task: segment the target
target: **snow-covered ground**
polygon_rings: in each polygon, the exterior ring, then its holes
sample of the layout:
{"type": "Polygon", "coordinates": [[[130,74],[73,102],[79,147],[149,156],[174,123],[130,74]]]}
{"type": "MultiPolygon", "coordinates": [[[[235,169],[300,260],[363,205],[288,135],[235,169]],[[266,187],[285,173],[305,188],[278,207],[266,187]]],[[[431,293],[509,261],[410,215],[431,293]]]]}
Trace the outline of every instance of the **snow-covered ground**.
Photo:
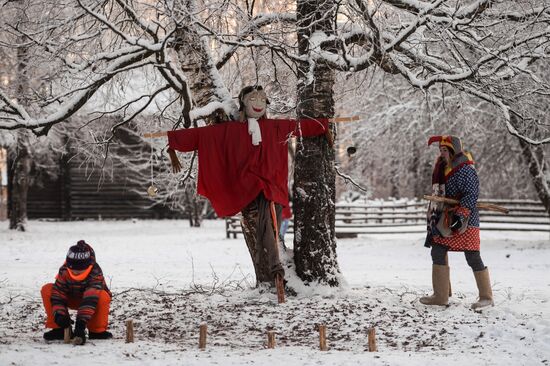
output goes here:
{"type": "Polygon", "coordinates": [[[9,232],[6,222],[0,222],[0,365],[52,365],[56,364],[101,365],[135,364],[152,365],[227,365],[231,364],[308,365],[328,364],[347,365],[523,365],[550,365],[550,238],[548,233],[482,232],[482,258],[490,269],[496,306],[476,313],[468,308],[476,296],[475,280],[461,253],[450,254],[451,276],[454,294],[448,307],[425,307],[417,299],[431,290],[431,260],[422,234],[382,234],[338,241],[339,264],[347,284],[336,290],[316,287],[303,290],[297,297],[288,297],[285,304],[277,306],[275,294],[250,288],[254,283],[250,258],[243,239],[225,239],[224,221],[207,221],[204,228],[190,228],[185,221],[31,222],[27,233],[9,232]],[[44,282],[51,283],[68,247],[83,238],[93,246],[113,292],[110,325],[115,337],[112,341],[90,341],[84,346],[65,345],[58,342],[48,344],[42,339],[44,316],[39,291],[44,282]],[[329,352],[319,352],[316,326],[320,323],[327,324],[329,352]],[[208,324],[208,344],[205,352],[197,349],[199,324],[204,321],[208,324]],[[367,353],[367,329],[376,326],[379,353],[367,353]],[[134,318],[136,343],[127,344],[124,340],[124,320],[134,318]],[[269,328],[277,332],[277,348],[267,350],[265,345],[269,328]]]}

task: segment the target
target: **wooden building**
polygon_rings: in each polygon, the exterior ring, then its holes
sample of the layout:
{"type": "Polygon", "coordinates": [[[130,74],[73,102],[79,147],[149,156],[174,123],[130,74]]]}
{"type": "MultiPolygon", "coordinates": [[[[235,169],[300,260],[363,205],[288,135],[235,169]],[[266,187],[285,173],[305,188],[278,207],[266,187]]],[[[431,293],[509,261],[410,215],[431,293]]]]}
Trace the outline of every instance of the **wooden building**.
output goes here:
{"type": "MultiPolygon", "coordinates": [[[[69,153],[58,158],[58,174],[41,174],[40,179],[33,179],[36,183],[31,184],[28,192],[27,207],[27,218],[33,219],[81,220],[86,219],[125,219],[136,218],[143,219],[180,218],[184,217],[184,213],[174,211],[163,205],[157,204],[149,198],[146,191],[150,182],[136,182],[135,171],[121,164],[117,165],[113,177],[101,177],[101,168],[91,168],[90,164],[85,164],[77,153],[69,153]]],[[[0,149],[0,220],[5,220],[9,212],[10,191],[8,175],[8,154],[6,149],[0,149]]],[[[138,150],[142,151],[147,148],[141,140],[121,131],[123,142],[118,149],[124,149],[124,154],[135,154],[138,150]]]]}
{"type": "Polygon", "coordinates": [[[46,177],[40,184],[33,185],[29,188],[27,209],[29,219],[35,219],[39,218],[69,220],[94,219],[119,219],[138,218],[143,219],[180,217],[181,215],[163,206],[155,205],[153,201],[148,198],[146,191],[148,185],[138,186],[129,179],[131,171],[119,171],[117,175],[113,180],[107,179],[100,183],[99,171],[90,173],[86,166],[77,160],[60,159],[60,174],[54,179],[46,177]]]}

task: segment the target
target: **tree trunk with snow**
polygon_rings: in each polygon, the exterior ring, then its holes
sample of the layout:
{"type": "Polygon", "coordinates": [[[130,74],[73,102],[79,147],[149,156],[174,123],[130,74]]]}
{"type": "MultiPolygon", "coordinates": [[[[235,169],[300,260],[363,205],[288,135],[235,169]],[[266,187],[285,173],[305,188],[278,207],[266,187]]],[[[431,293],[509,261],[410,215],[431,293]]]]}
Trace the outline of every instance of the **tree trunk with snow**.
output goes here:
{"type": "MultiPolygon", "coordinates": [[[[293,198],[295,219],[294,258],[298,276],[305,282],[319,282],[334,286],[339,286],[338,276],[339,272],[336,253],[335,227],[335,192],[334,149],[329,146],[325,136],[305,138],[298,142],[295,164],[293,198]]],[[[334,104],[333,95],[334,73],[327,65],[318,64],[310,71],[310,65],[301,64],[298,68],[299,79],[298,100],[298,118],[329,117],[334,116],[334,104]],[[313,80],[308,80],[308,73],[312,73],[313,80]]],[[[336,5],[331,1],[320,2],[309,0],[299,0],[297,4],[298,24],[298,43],[300,55],[309,55],[309,38],[316,30],[331,34],[333,16],[326,15],[334,11],[336,5]]]]}
{"type": "Polygon", "coordinates": [[[28,145],[27,131],[18,131],[17,146],[15,146],[15,150],[10,153],[11,157],[10,161],[12,162],[8,173],[10,181],[10,204],[9,217],[10,221],[9,228],[13,230],[26,231],[27,213],[27,198],[30,181],[30,175],[32,159],[29,152],[28,145]]]}
{"type": "Polygon", "coordinates": [[[203,215],[205,203],[204,199],[196,193],[196,188],[188,186],[185,189],[186,203],[185,201],[187,215],[188,215],[190,227],[201,227],[203,219],[203,215]]]}
{"type": "MultiPolygon", "coordinates": [[[[227,106],[232,104],[229,92],[223,83],[209,50],[208,39],[200,36],[200,30],[193,18],[197,8],[195,0],[186,0],[178,4],[180,10],[177,14],[181,18],[175,31],[176,44],[175,49],[180,67],[186,78],[186,82],[189,89],[193,105],[200,107],[219,102],[219,107],[214,108],[201,116],[207,124],[218,123],[230,119],[227,106]]],[[[186,202],[186,209],[191,227],[200,227],[202,223],[202,215],[204,207],[204,200],[197,196],[195,187],[185,187],[186,202]]],[[[192,127],[186,123],[183,127],[187,128],[192,127]]],[[[181,113],[189,113],[190,105],[187,110],[181,113]]]]}
{"type": "Polygon", "coordinates": [[[201,227],[203,218],[202,216],[203,214],[204,202],[200,197],[196,196],[195,195],[195,199],[193,200],[191,216],[190,223],[192,227],[201,227]]]}
{"type": "MultiPolygon", "coordinates": [[[[10,208],[9,213],[10,223],[9,228],[15,230],[22,231],[26,231],[27,213],[27,199],[30,182],[30,174],[32,162],[31,152],[29,148],[29,131],[25,130],[21,130],[17,132],[16,143],[13,149],[10,153],[12,163],[9,172],[10,185],[11,189],[10,193],[10,208]]],[[[25,97],[29,90],[27,70],[28,62],[28,50],[26,46],[21,46],[27,42],[25,37],[19,36],[18,41],[19,46],[17,49],[16,86],[18,101],[21,105],[27,105],[25,97]]],[[[20,1],[21,9],[18,9],[16,17],[21,21],[25,20],[24,1],[20,1]]]]}
{"type": "MultiPolygon", "coordinates": [[[[548,168],[544,151],[542,145],[532,145],[525,141],[524,139],[518,138],[522,153],[522,155],[527,163],[533,184],[537,194],[541,202],[544,206],[547,212],[550,213],[550,189],[547,175],[548,173],[548,168]]],[[[511,121],[515,126],[519,125],[516,114],[511,114],[511,121]]]]}
{"type": "MultiPolygon", "coordinates": [[[[517,138],[521,149],[522,155],[528,167],[532,182],[538,197],[548,213],[550,213],[550,192],[549,181],[547,177],[548,169],[546,161],[545,153],[541,145],[533,145],[521,138],[517,138]]],[[[516,114],[512,113],[510,116],[510,121],[514,128],[520,128],[521,122],[516,114]]]]}
{"type": "Polygon", "coordinates": [[[529,167],[529,172],[538,197],[548,213],[550,213],[550,188],[548,184],[547,173],[547,164],[545,160],[545,154],[541,146],[533,146],[521,139],[519,139],[520,145],[522,150],[522,154],[526,161],[529,167]]]}
{"type": "MultiPolygon", "coordinates": [[[[193,103],[197,107],[205,106],[213,102],[226,103],[231,102],[231,97],[227,89],[223,83],[209,50],[208,38],[200,37],[200,30],[193,17],[197,8],[195,0],[185,0],[181,6],[182,21],[179,22],[175,31],[176,45],[175,50],[178,56],[181,68],[187,78],[187,84],[191,92],[193,103]]],[[[214,109],[209,115],[204,117],[207,123],[216,123],[229,120],[229,114],[224,110],[220,103],[220,107],[214,109]]]]}

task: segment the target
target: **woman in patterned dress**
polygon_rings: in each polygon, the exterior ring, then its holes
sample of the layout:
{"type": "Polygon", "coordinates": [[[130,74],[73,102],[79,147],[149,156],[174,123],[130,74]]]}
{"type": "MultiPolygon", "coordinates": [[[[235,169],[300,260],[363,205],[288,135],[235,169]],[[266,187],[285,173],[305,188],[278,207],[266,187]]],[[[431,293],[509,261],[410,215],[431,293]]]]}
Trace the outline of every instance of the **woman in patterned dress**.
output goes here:
{"type": "Polygon", "coordinates": [[[471,307],[477,309],[494,304],[488,269],[484,264],[480,255],[479,214],[476,206],[479,193],[479,180],[470,154],[463,151],[461,140],[455,136],[434,136],[429,139],[428,145],[439,141],[440,156],[435,164],[433,177],[434,183],[439,185],[439,189],[446,197],[459,200],[459,204],[453,207],[447,206],[441,212],[435,223],[431,225],[428,243],[431,247],[431,254],[433,263],[432,272],[433,295],[420,298],[420,302],[427,305],[448,305],[450,285],[449,278],[449,267],[446,261],[447,251],[460,251],[464,252],[468,265],[472,268],[479,292],[479,299],[471,307]]]}

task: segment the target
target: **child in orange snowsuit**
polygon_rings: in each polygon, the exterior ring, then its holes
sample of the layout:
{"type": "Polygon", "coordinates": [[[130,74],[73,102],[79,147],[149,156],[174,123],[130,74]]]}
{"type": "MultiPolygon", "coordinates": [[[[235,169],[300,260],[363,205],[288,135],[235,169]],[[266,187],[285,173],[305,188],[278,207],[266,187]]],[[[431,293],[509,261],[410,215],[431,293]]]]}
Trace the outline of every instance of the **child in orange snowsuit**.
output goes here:
{"type": "Polygon", "coordinates": [[[112,334],[107,331],[109,310],[111,294],[105,282],[101,268],[96,262],[94,249],[81,239],[76,245],[70,247],[66,257],[66,261],[60,268],[54,283],[45,284],[41,290],[42,297],[47,316],[46,328],[54,328],[43,335],[46,340],[62,340],[64,336],[64,329],[70,327],[74,344],[84,344],[86,340],[85,328],[88,328],[90,339],[105,339],[112,338],[112,334]],[[68,309],[73,309],[77,310],[74,332],[72,332],[72,323],[68,309]]]}

